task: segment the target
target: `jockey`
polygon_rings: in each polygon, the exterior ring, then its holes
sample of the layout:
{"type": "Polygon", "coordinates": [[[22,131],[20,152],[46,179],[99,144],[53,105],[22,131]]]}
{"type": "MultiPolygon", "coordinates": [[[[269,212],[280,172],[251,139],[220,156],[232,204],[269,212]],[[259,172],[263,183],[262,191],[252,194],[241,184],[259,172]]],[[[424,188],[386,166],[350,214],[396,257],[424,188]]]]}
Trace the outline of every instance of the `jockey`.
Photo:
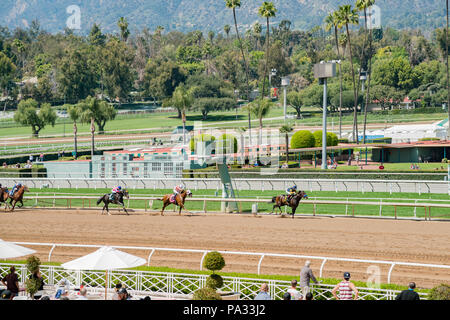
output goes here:
{"type": "Polygon", "coordinates": [[[114,187],[111,191],[110,198],[111,202],[114,198],[115,194],[116,194],[122,191],[122,190],[121,186],[116,186],[118,187],[114,187]]]}
{"type": "Polygon", "coordinates": [[[15,195],[14,194],[22,185],[23,184],[19,183],[15,185],[14,186],[10,192],[10,195],[11,197],[15,195]]]}
{"type": "Polygon", "coordinates": [[[286,190],[287,195],[288,193],[287,201],[289,202],[292,196],[296,194],[297,192],[297,186],[295,185],[291,187],[286,190]]]}
{"type": "Polygon", "coordinates": [[[185,189],[185,186],[182,184],[175,186],[173,190],[173,191],[175,195],[175,196],[180,193],[185,189]]]}

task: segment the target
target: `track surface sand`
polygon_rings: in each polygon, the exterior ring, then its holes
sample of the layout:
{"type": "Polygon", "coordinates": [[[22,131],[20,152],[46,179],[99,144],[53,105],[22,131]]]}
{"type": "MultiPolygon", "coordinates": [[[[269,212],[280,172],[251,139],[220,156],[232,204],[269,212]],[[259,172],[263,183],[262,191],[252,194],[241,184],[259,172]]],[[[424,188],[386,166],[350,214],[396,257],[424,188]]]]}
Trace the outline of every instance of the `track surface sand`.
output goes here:
{"type": "MultiPolygon", "coordinates": [[[[450,265],[450,222],[384,220],[353,218],[298,217],[294,219],[277,216],[229,215],[218,214],[179,216],[170,211],[164,216],[134,211],[128,216],[113,210],[111,216],[100,215],[98,210],[43,210],[19,209],[14,212],[1,212],[0,238],[8,241],[25,242],[84,244],[218,250],[291,254],[420,263],[450,265]]],[[[395,266],[390,282],[404,285],[413,280],[420,287],[431,287],[438,284],[450,282],[450,271],[446,269],[436,269],[395,266]]],[[[151,257],[151,265],[181,268],[199,269],[202,254],[157,252],[151,257]]],[[[326,262],[323,277],[340,278],[343,271],[351,272],[353,280],[366,281],[372,274],[367,272],[368,264],[349,262],[326,262]]],[[[265,257],[262,263],[261,274],[286,274],[298,277],[299,271],[306,260],[265,257]]],[[[223,271],[256,273],[259,257],[246,257],[231,255],[224,255],[227,264],[223,271]]],[[[52,254],[52,261],[65,262],[93,251],[93,248],[55,248],[52,254]]],[[[42,261],[47,261],[50,247],[33,246],[42,261]]],[[[390,265],[378,265],[380,269],[380,282],[386,283],[390,265]]],[[[139,250],[125,250],[146,259],[150,252],[139,250]]],[[[317,277],[322,261],[312,259],[312,267],[317,277]]]]}

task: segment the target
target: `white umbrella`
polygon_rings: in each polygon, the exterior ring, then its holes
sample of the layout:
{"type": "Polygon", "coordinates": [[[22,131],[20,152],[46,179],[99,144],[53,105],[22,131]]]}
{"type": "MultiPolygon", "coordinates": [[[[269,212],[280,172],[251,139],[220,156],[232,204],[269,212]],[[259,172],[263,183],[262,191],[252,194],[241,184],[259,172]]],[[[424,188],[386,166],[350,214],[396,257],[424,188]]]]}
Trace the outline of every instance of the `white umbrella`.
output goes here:
{"type": "Polygon", "coordinates": [[[105,246],[92,253],[63,264],[62,267],[66,269],[79,270],[106,270],[105,277],[106,278],[105,285],[105,300],[108,286],[107,281],[107,274],[108,270],[123,268],[130,268],[139,266],[145,264],[146,260],[142,258],[123,252],[109,246],[105,246]]]}
{"type": "Polygon", "coordinates": [[[3,259],[12,258],[25,256],[36,252],[36,250],[31,249],[9,242],[0,239],[0,259],[3,259]]]}

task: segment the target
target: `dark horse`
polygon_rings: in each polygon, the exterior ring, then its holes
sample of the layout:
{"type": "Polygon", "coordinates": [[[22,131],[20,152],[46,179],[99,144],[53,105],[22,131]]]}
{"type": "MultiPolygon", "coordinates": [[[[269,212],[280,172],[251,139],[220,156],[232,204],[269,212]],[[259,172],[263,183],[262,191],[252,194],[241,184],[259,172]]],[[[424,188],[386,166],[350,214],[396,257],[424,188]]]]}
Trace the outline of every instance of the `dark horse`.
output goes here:
{"type": "Polygon", "coordinates": [[[7,200],[9,198],[9,194],[7,188],[1,187],[0,188],[0,203],[4,202],[5,204],[5,211],[9,206],[7,200]]]}
{"type": "Polygon", "coordinates": [[[99,205],[102,201],[104,204],[104,206],[102,210],[102,216],[104,213],[105,208],[106,210],[109,216],[110,215],[108,205],[110,203],[116,204],[122,206],[122,209],[127,213],[125,214],[129,215],[128,212],[125,207],[123,200],[125,196],[128,200],[129,199],[129,195],[127,190],[123,190],[118,192],[113,196],[113,200],[110,200],[110,194],[107,194],[103,195],[99,200],[98,198],[97,205],[99,205]]]}
{"type": "Polygon", "coordinates": [[[3,192],[2,197],[4,199],[5,205],[5,212],[7,207],[7,206],[6,202],[9,197],[10,201],[9,205],[11,205],[12,206],[11,211],[13,211],[17,203],[21,203],[20,204],[19,208],[23,207],[23,196],[25,191],[29,191],[28,187],[26,185],[22,185],[22,186],[18,188],[12,196],[7,192],[3,192]]]}
{"type": "Polygon", "coordinates": [[[168,205],[173,204],[180,207],[179,210],[179,215],[181,215],[181,210],[184,209],[186,210],[184,206],[185,200],[187,196],[193,197],[192,196],[192,194],[190,190],[183,190],[182,192],[176,195],[175,199],[175,203],[171,202],[171,199],[173,194],[168,194],[164,195],[164,197],[160,199],[157,199],[163,201],[163,207],[161,211],[161,216],[165,215],[163,214],[164,210],[168,205]]]}
{"type": "Polygon", "coordinates": [[[290,197],[289,204],[287,201],[287,195],[282,195],[274,197],[273,197],[271,202],[269,203],[274,203],[272,213],[274,213],[275,208],[278,207],[280,211],[281,215],[282,213],[281,207],[284,206],[288,206],[292,208],[292,218],[294,218],[295,212],[302,198],[309,199],[304,191],[300,191],[294,195],[290,197]]]}

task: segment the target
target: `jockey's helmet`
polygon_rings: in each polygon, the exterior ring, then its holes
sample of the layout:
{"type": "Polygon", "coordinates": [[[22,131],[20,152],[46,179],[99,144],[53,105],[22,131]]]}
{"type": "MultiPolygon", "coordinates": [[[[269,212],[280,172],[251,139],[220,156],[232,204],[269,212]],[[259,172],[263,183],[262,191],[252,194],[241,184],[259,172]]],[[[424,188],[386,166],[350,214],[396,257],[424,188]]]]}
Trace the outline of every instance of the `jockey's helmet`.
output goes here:
{"type": "Polygon", "coordinates": [[[182,184],[180,184],[179,187],[180,189],[184,189],[186,187],[182,184]]]}
{"type": "Polygon", "coordinates": [[[121,186],[117,186],[119,187],[116,189],[121,190],[122,189],[121,186]]]}

